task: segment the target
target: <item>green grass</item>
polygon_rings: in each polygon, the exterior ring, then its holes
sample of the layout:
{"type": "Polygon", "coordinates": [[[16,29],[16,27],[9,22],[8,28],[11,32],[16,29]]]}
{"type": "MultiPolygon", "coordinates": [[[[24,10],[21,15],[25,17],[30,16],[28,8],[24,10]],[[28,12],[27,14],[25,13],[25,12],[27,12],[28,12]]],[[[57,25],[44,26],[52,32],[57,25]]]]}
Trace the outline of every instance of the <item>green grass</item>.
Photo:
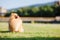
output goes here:
{"type": "Polygon", "coordinates": [[[60,24],[40,24],[42,23],[36,24],[24,23],[23,24],[23,25],[25,32],[21,33],[17,32],[18,33],[14,32],[8,32],[8,23],[6,22],[0,22],[0,39],[3,40],[60,40],[60,24]]]}

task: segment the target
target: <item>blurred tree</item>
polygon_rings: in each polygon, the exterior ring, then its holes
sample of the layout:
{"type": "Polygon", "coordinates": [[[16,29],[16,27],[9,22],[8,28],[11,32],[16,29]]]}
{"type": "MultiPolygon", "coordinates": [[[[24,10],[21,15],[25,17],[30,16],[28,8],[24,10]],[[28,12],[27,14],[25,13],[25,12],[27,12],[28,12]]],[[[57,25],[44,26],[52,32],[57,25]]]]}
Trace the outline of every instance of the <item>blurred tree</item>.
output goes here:
{"type": "Polygon", "coordinates": [[[13,9],[9,12],[11,13],[12,12],[16,12],[19,16],[26,17],[55,17],[56,15],[60,15],[60,6],[56,3],[53,5],[48,5],[42,6],[30,7],[26,7],[15,9],[13,11],[13,9]]]}

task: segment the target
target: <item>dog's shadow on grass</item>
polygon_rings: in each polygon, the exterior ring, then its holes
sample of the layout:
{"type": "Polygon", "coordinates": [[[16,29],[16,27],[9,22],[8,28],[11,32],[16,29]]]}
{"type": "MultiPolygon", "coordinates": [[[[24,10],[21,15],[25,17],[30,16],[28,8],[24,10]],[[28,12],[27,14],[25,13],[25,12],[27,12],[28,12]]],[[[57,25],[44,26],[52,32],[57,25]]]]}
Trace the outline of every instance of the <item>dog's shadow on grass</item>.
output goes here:
{"type": "Polygon", "coordinates": [[[19,33],[21,32],[17,32],[5,31],[0,31],[0,33],[19,33]]]}
{"type": "Polygon", "coordinates": [[[11,31],[0,31],[0,33],[9,33],[11,31]]]}

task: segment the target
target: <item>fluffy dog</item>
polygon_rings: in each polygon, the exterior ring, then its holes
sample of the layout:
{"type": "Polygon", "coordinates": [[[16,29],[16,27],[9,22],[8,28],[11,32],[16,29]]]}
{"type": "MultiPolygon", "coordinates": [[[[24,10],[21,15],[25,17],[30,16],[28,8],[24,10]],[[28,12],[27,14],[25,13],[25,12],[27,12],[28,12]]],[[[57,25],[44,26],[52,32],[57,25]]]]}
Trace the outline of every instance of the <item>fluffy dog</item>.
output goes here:
{"type": "Polygon", "coordinates": [[[14,32],[24,32],[23,26],[22,25],[22,21],[20,17],[15,13],[11,13],[11,15],[9,21],[9,31],[14,32]]]}

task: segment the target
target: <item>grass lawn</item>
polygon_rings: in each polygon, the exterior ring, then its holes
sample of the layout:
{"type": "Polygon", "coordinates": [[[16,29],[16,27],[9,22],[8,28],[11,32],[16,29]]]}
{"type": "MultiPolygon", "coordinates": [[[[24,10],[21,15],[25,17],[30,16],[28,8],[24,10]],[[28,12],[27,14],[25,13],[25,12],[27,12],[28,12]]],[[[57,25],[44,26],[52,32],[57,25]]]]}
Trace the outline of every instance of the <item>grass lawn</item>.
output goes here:
{"type": "Polygon", "coordinates": [[[60,24],[40,24],[42,23],[36,24],[24,23],[23,24],[23,25],[25,32],[21,33],[17,32],[18,33],[14,32],[8,32],[8,23],[6,22],[0,22],[0,40],[60,40],[60,24]]]}

